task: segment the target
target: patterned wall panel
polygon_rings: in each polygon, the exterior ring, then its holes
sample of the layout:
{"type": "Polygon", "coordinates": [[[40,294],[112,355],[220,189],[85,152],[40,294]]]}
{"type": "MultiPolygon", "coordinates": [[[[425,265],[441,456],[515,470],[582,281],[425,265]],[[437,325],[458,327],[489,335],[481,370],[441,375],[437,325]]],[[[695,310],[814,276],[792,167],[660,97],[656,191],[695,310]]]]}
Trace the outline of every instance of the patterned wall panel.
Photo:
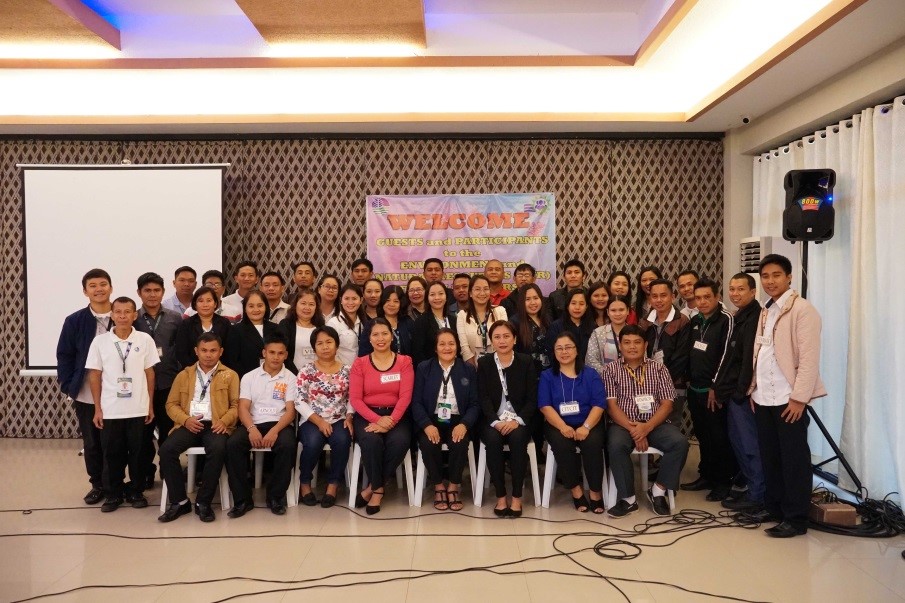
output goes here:
{"type": "MultiPolygon", "coordinates": [[[[635,273],[641,264],[656,262],[670,275],[689,264],[708,274],[721,275],[722,241],[722,146],[720,142],[693,140],[512,140],[292,139],[284,140],[83,142],[79,141],[0,141],[0,188],[2,264],[0,295],[0,437],[76,437],[75,420],[52,378],[20,378],[17,373],[24,365],[24,276],[20,184],[16,163],[117,163],[126,157],[134,163],[231,163],[225,175],[224,269],[229,274],[240,259],[255,258],[263,268],[284,270],[300,258],[313,258],[321,270],[347,275],[350,260],[365,252],[364,197],[369,194],[432,194],[552,191],[557,198],[557,258],[560,263],[573,256],[584,258],[592,279],[601,278],[616,266],[635,273]]],[[[60,281],[77,285],[82,267],[60,281]]]]}

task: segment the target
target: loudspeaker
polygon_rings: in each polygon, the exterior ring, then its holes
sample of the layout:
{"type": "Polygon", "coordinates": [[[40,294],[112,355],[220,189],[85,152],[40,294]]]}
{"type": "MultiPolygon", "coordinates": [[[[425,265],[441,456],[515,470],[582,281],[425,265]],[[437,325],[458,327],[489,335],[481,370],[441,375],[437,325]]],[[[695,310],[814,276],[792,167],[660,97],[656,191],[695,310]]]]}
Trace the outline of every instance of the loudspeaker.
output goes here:
{"type": "Polygon", "coordinates": [[[833,238],[835,213],[833,206],[833,188],[836,176],[832,169],[812,169],[808,170],[790,170],[784,178],[784,186],[786,193],[786,207],[783,213],[783,239],[790,241],[825,241],[833,238]]]}

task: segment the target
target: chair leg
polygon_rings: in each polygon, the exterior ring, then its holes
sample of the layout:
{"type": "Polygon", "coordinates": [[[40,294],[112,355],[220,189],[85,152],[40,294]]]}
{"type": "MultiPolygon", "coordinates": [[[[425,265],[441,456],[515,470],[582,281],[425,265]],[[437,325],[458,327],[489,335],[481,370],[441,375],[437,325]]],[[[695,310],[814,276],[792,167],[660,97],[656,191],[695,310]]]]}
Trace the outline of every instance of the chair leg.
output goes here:
{"type": "Polygon", "coordinates": [[[160,513],[163,514],[166,510],[168,503],[168,491],[166,481],[162,479],[162,488],[160,506],[160,513]]]}
{"type": "MultiPolygon", "coordinates": [[[[555,457],[551,448],[547,453],[544,475],[543,492],[541,502],[541,506],[545,508],[549,508],[551,495],[556,477],[557,464],[556,463],[555,457]]],[[[533,444],[529,444],[529,450],[532,445],[533,444]]]]}
{"type": "Polygon", "coordinates": [[[187,486],[186,490],[189,495],[195,491],[196,478],[196,455],[192,454],[187,454],[187,486]]]}
{"type": "Polygon", "coordinates": [[[231,494],[228,483],[228,475],[225,465],[221,472],[219,482],[221,502],[221,508],[224,512],[228,510],[232,507],[231,494]]]}
{"type": "Polygon", "coordinates": [[[640,471],[642,487],[642,492],[645,496],[649,487],[648,466],[648,453],[641,453],[637,456],[639,456],[640,471]]]}
{"type": "Polygon", "coordinates": [[[254,488],[259,490],[262,486],[263,480],[264,450],[253,450],[254,464],[254,488]]]}
{"type": "Polygon", "coordinates": [[[474,448],[474,442],[469,442],[468,454],[469,472],[473,494],[473,497],[476,490],[476,483],[475,479],[476,473],[476,468],[474,448]]]}
{"type": "Polygon", "coordinates": [[[417,457],[416,480],[414,490],[415,493],[413,506],[418,507],[422,507],[423,499],[423,493],[426,479],[425,476],[426,469],[424,464],[421,450],[419,449],[417,457]]]}
{"type": "MultiPolygon", "coordinates": [[[[408,451],[403,461],[403,465],[405,472],[405,480],[409,503],[410,506],[415,506],[415,488],[413,470],[411,452],[408,451]]],[[[397,476],[399,472],[397,468],[397,476]]]]}
{"type": "Polygon", "coordinates": [[[539,475],[539,471],[537,459],[536,450],[532,443],[530,441],[527,448],[531,472],[535,507],[541,507],[541,485],[539,475]]]}
{"type": "Polygon", "coordinates": [[[476,471],[473,475],[472,481],[473,489],[473,495],[474,505],[480,509],[482,503],[484,490],[486,487],[485,481],[486,465],[486,449],[483,441],[479,445],[478,462],[476,471]]]}
{"type": "Polygon", "coordinates": [[[351,472],[349,482],[349,499],[348,506],[353,509],[358,488],[358,480],[361,458],[361,450],[359,445],[355,443],[352,448],[352,453],[350,458],[351,468],[351,472]]]}

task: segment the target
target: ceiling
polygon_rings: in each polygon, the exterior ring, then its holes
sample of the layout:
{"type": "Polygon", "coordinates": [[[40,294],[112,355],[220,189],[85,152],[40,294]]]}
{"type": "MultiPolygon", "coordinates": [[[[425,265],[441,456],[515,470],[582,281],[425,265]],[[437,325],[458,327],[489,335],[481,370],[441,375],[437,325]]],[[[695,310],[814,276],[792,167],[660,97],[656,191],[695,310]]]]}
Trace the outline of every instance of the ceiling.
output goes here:
{"type": "Polygon", "coordinates": [[[0,89],[17,92],[0,96],[0,134],[76,133],[513,132],[722,132],[765,114],[905,38],[905,3],[901,0],[571,0],[159,0],[0,0],[0,89]]]}

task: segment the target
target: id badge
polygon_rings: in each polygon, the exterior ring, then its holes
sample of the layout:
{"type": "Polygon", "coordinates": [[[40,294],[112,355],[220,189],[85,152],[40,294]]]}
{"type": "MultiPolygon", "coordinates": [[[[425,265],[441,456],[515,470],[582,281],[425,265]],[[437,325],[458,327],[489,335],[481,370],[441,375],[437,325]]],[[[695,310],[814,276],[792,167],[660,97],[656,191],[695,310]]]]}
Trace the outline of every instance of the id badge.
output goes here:
{"type": "Polygon", "coordinates": [[[157,346],[157,349],[158,357],[162,359],[164,354],[164,352],[162,346],[157,346]]]}
{"type": "Polygon", "coordinates": [[[516,420],[517,414],[511,411],[505,410],[499,414],[499,420],[505,422],[512,421],[516,420]]]}
{"type": "Polygon", "coordinates": [[[638,395],[634,397],[636,405],[638,409],[641,414],[648,414],[652,412],[654,401],[654,397],[651,395],[638,395]]]}
{"type": "Polygon", "coordinates": [[[761,335],[756,338],[756,343],[763,347],[767,347],[772,346],[772,336],[761,335]]]}
{"type": "Polygon", "coordinates": [[[695,341],[693,345],[694,349],[706,352],[708,345],[706,342],[700,341],[695,341]]]}
{"type": "Polygon", "coordinates": [[[443,402],[438,404],[437,411],[437,415],[439,420],[443,422],[449,422],[451,418],[452,414],[452,410],[451,405],[447,402],[443,402]]]}
{"type": "Polygon", "coordinates": [[[193,401],[191,405],[190,412],[191,416],[196,416],[200,415],[204,417],[210,416],[210,401],[193,401]]]}
{"type": "Polygon", "coordinates": [[[568,401],[570,402],[565,402],[559,405],[559,415],[564,416],[574,415],[579,413],[579,405],[577,401],[568,401]]]}
{"type": "Polygon", "coordinates": [[[280,414],[280,409],[273,406],[263,406],[257,410],[261,415],[276,415],[280,414]]]}
{"type": "Polygon", "coordinates": [[[133,385],[131,377],[118,377],[117,380],[117,398],[132,398],[132,393],[133,385]]]}
{"type": "Polygon", "coordinates": [[[662,364],[664,363],[664,354],[663,350],[658,350],[654,352],[652,359],[653,360],[662,364]]]}
{"type": "Polygon", "coordinates": [[[389,374],[381,375],[381,383],[383,384],[397,382],[401,380],[401,373],[393,373],[389,374]]]}

